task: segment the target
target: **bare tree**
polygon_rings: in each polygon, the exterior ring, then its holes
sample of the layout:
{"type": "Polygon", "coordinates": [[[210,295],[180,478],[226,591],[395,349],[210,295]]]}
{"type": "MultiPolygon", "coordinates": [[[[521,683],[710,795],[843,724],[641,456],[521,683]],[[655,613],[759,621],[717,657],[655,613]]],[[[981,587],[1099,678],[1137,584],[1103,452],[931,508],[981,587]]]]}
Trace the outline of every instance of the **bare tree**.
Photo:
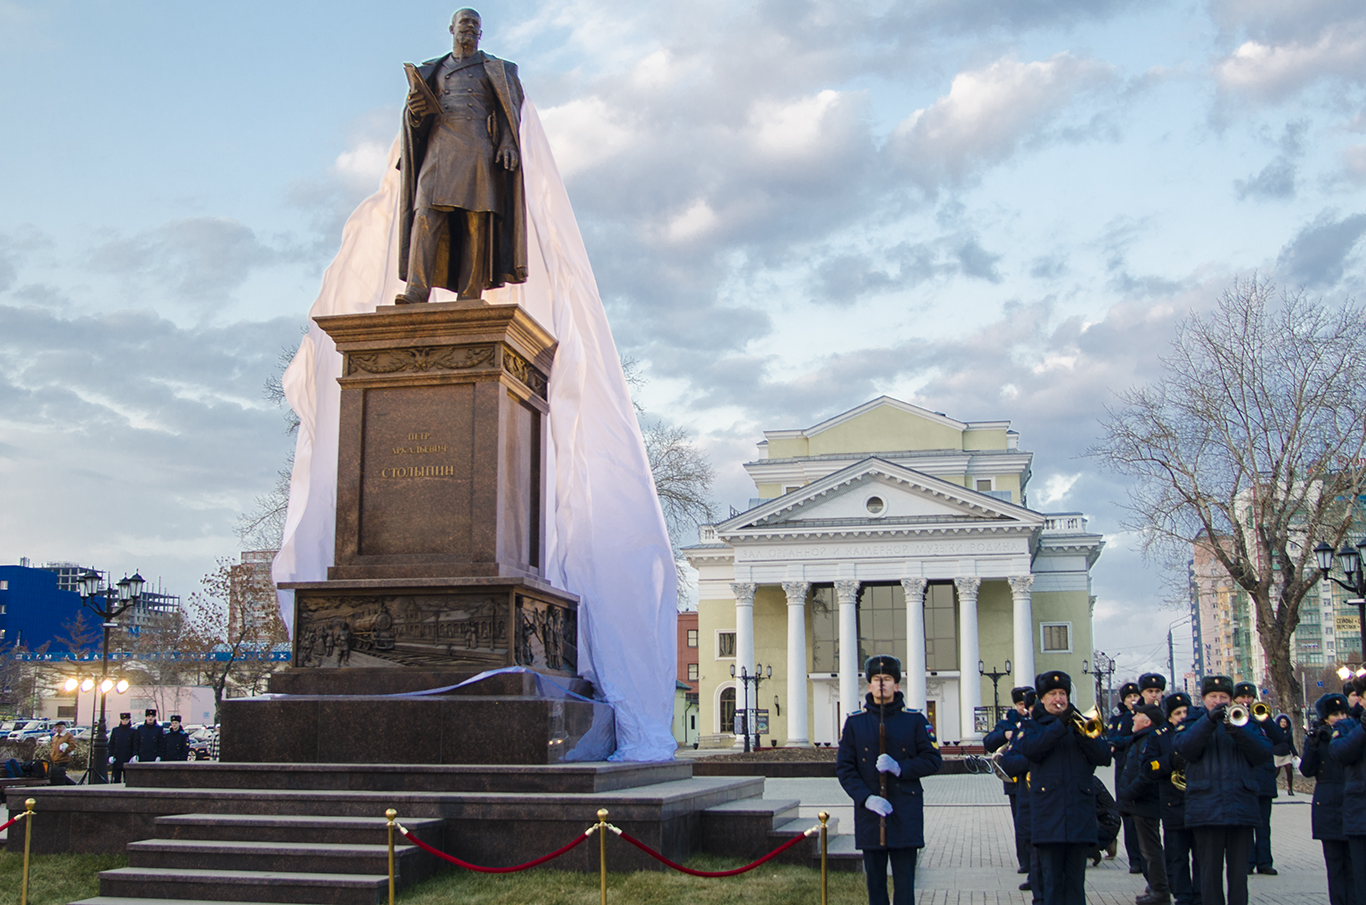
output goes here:
{"type": "Polygon", "coordinates": [[[1299,709],[1300,691],[1290,652],[1291,637],[1299,623],[1300,603],[1321,578],[1311,548],[1321,539],[1338,546],[1350,528],[1365,474],[1366,351],[1362,309],[1351,301],[1335,309],[1255,278],[1235,281],[1208,315],[1192,314],[1179,328],[1157,381],[1119,394],[1120,404],[1102,420],[1103,437],[1088,453],[1113,471],[1131,478],[1127,527],[1143,533],[1146,552],[1204,544],[1233,581],[1247,592],[1254,607],[1258,635],[1279,699],[1299,709]]]}
{"type": "Polygon", "coordinates": [[[102,639],[101,630],[88,615],[87,611],[83,606],[75,615],[61,623],[64,634],[56,636],[55,640],[58,645],[77,657],[86,652],[95,649],[102,639]]]}
{"type": "MultiPolygon", "coordinates": [[[[250,549],[265,550],[278,550],[282,542],[294,462],[294,450],[291,449],[282,468],[277,472],[274,484],[269,491],[256,497],[250,511],[239,515],[236,533],[241,541],[250,549]]],[[[296,351],[288,347],[282,347],[277,356],[275,369],[267,378],[262,389],[266,399],[282,410],[286,435],[294,436],[301,422],[289,404],[283,387],[283,376],[296,351]]]]}

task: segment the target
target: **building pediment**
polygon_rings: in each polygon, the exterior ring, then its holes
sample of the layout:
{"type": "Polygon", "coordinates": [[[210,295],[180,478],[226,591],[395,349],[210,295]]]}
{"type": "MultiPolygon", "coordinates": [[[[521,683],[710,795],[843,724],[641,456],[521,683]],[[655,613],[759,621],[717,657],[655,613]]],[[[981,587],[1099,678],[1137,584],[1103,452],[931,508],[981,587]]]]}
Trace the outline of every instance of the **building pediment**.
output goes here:
{"type": "Polygon", "coordinates": [[[876,457],[869,457],[812,483],[746,511],[715,527],[719,538],[729,541],[756,534],[859,531],[916,533],[973,530],[1033,530],[1044,525],[1044,516],[1027,509],[876,457]]]}

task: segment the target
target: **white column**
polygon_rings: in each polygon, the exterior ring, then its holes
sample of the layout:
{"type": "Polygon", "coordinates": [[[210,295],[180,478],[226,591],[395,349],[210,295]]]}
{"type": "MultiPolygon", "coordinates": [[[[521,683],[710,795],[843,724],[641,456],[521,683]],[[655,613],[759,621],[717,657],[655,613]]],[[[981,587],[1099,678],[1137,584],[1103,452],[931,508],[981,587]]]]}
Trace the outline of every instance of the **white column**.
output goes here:
{"type": "MultiPolygon", "coordinates": [[[[746,692],[753,694],[753,686],[746,688],[739,678],[742,668],[750,675],[754,675],[755,665],[753,621],[753,600],[758,585],[752,583],[732,583],[731,587],[736,599],[735,625],[736,629],[735,687],[737,712],[744,708],[746,692]]],[[[738,735],[735,744],[736,748],[744,748],[744,735],[738,735]]],[[[748,705],[752,708],[757,704],[751,700],[748,705]]],[[[722,727],[724,731],[729,731],[729,727],[722,727]]],[[[751,726],[750,735],[755,730],[751,726]]]]}
{"type": "Polygon", "coordinates": [[[1014,682],[1016,686],[1033,685],[1035,676],[1034,659],[1034,642],[1031,595],[1033,575],[1025,575],[1008,578],[1013,598],[1013,631],[1014,647],[1013,670],[1014,682]]]}
{"type": "Polygon", "coordinates": [[[977,577],[962,577],[954,580],[959,594],[960,614],[959,632],[960,636],[960,734],[963,739],[975,740],[982,738],[975,730],[975,711],[981,702],[981,682],[978,670],[980,656],[979,643],[977,600],[981,579],[977,577]]]}
{"type": "Polygon", "coordinates": [[[901,578],[906,603],[907,637],[907,655],[903,670],[904,697],[908,707],[925,712],[927,708],[926,673],[926,648],[924,628],[924,596],[927,585],[927,578],[901,578]]]}
{"type": "MultiPolygon", "coordinates": [[[[857,602],[860,583],[856,580],[839,580],[834,583],[838,602],[840,652],[838,665],[841,713],[844,718],[859,708],[859,642],[857,624],[857,602]]],[[[835,730],[837,737],[842,731],[842,726],[836,726],[835,730]]]]}
{"type": "Polygon", "coordinates": [[[808,698],[807,650],[805,627],[805,606],[809,583],[804,581],[787,581],[782,584],[787,597],[788,613],[787,684],[787,699],[786,703],[788,735],[785,747],[804,747],[809,745],[807,722],[808,698]]]}

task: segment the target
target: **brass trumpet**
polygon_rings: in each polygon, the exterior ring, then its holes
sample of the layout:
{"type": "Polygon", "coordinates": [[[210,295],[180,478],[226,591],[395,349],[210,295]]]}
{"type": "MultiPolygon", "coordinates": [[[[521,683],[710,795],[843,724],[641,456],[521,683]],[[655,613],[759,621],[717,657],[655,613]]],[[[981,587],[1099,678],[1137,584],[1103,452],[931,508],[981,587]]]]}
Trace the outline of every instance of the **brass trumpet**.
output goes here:
{"type": "Polygon", "coordinates": [[[1097,706],[1093,706],[1088,712],[1079,714],[1073,713],[1071,722],[1072,728],[1081,735],[1091,739],[1099,738],[1104,732],[1104,724],[1097,706]]]}
{"type": "Polygon", "coordinates": [[[1173,770],[1170,775],[1170,782],[1175,788],[1184,792],[1186,788],[1185,770],[1173,770]]]}
{"type": "Polygon", "coordinates": [[[1247,708],[1238,704],[1233,704],[1228,707],[1225,712],[1225,722],[1230,725],[1241,727],[1246,726],[1250,719],[1250,715],[1247,708]]]}
{"type": "Polygon", "coordinates": [[[1015,783],[1017,779],[1007,774],[1002,767],[1000,763],[1000,759],[1005,753],[1005,749],[1002,748],[992,754],[989,760],[990,765],[993,772],[1002,782],[1015,783]]]}
{"type": "Polygon", "coordinates": [[[1253,703],[1251,707],[1251,714],[1252,718],[1259,722],[1264,722],[1271,718],[1271,709],[1264,703],[1259,701],[1253,703]]]}

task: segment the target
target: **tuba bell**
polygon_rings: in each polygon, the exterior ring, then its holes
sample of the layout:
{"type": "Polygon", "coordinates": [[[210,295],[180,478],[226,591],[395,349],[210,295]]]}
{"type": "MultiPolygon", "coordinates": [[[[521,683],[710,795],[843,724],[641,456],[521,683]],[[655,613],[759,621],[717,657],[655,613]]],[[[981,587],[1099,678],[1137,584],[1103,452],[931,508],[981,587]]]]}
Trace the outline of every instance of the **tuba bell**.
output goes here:
{"type": "Polygon", "coordinates": [[[1248,709],[1241,705],[1235,704],[1228,707],[1225,713],[1225,722],[1230,725],[1241,727],[1246,726],[1250,719],[1250,715],[1248,709]]]}

